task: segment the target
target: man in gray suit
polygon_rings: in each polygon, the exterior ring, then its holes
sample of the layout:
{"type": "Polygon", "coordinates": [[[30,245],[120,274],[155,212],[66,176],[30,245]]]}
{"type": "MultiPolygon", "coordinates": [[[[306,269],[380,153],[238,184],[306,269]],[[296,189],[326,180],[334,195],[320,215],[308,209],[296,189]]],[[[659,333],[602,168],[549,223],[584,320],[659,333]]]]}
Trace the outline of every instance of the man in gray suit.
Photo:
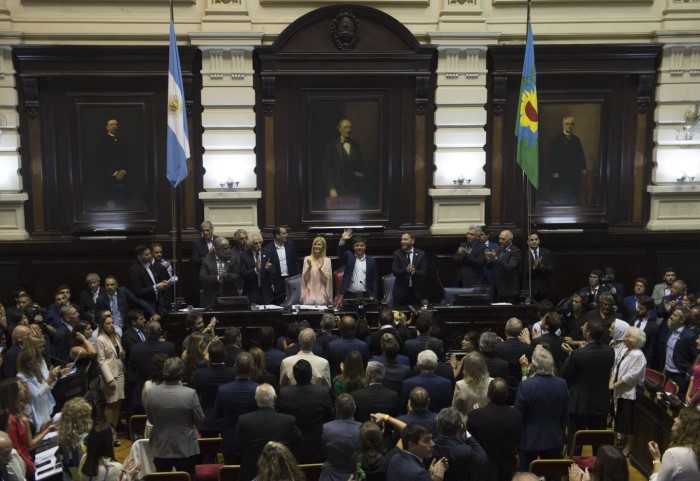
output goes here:
{"type": "Polygon", "coordinates": [[[146,414],[153,427],[149,440],[149,445],[157,472],[170,472],[174,466],[176,471],[184,471],[189,473],[192,480],[196,479],[195,461],[194,456],[199,454],[199,445],[196,437],[195,428],[199,428],[204,416],[196,391],[180,384],[180,380],[184,374],[185,368],[184,362],[178,357],[172,357],[166,360],[163,369],[163,376],[164,382],[149,389],[145,405],[146,414]]]}

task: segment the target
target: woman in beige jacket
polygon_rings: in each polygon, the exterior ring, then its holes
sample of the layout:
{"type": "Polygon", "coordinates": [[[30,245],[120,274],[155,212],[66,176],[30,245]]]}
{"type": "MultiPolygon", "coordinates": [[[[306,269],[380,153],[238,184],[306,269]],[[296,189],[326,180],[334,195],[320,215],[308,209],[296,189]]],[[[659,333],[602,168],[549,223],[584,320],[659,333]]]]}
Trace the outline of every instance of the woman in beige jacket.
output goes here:
{"type": "MultiPolygon", "coordinates": [[[[97,353],[97,358],[102,378],[102,385],[106,401],[104,416],[105,420],[111,424],[116,431],[118,425],[121,403],[125,396],[124,392],[125,372],[123,361],[125,353],[122,347],[120,338],[116,331],[111,311],[107,310],[98,313],[99,334],[96,339],[95,346],[97,353]]],[[[114,445],[119,445],[118,439],[114,445]]]]}

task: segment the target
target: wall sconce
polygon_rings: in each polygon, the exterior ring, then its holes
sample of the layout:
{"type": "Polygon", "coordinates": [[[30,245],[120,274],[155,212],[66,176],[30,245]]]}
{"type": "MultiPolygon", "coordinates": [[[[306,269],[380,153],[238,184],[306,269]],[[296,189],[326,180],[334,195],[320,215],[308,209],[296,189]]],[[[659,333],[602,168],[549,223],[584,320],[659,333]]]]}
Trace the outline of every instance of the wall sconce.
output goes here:
{"type": "Polygon", "coordinates": [[[459,174],[461,175],[456,179],[453,179],[453,183],[456,185],[463,185],[466,181],[466,184],[470,184],[471,183],[471,179],[465,179],[463,175],[459,174]]]}
{"type": "Polygon", "coordinates": [[[696,103],[688,107],[688,108],[684,114],[684,124],[683,128],[677,130],[676,140],[692,140],[696,131],[700,129],[700,103],[696,103]]]}
{"type": "Polygon", "coordinates": [[[225,181],[220,183],[221,188],[227,188],[230,190],[234,190],[239,184],[239,182],[235,181],[230,177],[228,177],[225,181]]]}

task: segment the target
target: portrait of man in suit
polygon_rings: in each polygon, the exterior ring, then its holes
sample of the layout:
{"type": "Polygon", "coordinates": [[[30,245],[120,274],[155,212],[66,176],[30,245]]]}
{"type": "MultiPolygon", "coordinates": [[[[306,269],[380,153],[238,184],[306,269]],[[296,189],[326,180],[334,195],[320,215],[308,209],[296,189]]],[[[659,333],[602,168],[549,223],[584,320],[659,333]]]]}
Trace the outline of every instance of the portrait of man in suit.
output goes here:
{"type": "Polygon", "coordinates": [[[311,118],[309,133],[311,150],[309,170],[310,196],[312,210],[329,210],[376,209],[379,205],[378,187],[381,183],[379,162],[382,157],[380,153],[379,116],[379,105],[374,101],[334,101],[312,102],[310,106],[311,118]]]}

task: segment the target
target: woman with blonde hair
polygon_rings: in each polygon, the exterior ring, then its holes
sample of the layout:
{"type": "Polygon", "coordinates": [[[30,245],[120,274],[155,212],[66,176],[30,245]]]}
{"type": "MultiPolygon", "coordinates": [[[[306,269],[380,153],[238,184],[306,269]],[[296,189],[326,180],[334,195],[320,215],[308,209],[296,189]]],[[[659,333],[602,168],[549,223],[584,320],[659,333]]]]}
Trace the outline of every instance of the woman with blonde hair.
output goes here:
{"type": "Polygon", "coordinates": [[[264,447],[257,461],[257,474],[253,481],[307,481],[303,472],[299,467],[296,460],[287,447],[278,442],[270,441],[264,447]]]}
{"type": "Polygon", "coordinates": [[[326,240],[320,236],[313,240],[312,247],[310,255],[304,258],[302,272],[302,281],[301,304],[320,305],[329,305],[333,303],[333,293],[331,261],[326,255],[326,240]]]}
{"type": "MultiPolygon", "coordinates": [[[[121,403],[125,396],[124,388],[125,372],[123,361],[125,354],[120,338],[116,331],[111,311],[107,310],[98,313],[99,334],[95,342],[96,354],[102,377],[102,382],[106,403],[104,410],[104,420],[110,424],[115,430],[118,425],[121,403]]],[[[117,438],[114,445],[121,446],[120,442],[117,438]]]]}
{"type": "Polygon", "coordinates": [[[478,352],[469,352],[463,359],[463,379],[456,382],[453,398],[452,407],[457,409],[464,415],[473,409],[475,404],[479,404],[479,407],[484,407],[489,403],[487,395],[488,386],[492,378],[490,378],[484,357],[478,352]]]}
{"type": "Polygon", "coordinates": [[[41,430],[46,423],[51,420],[51,415],[56,403],[51,391],[56,382],[61,368],[56,367],[49,370],[42,355],[44,340],[33,336],[27,336],[25,343],[17,358],[18,379],[25,382],[31,395],[28,400],[27,413],[30,420],[37,430],[41,430]]]}
{"type": "MultiPolygon", "coordinates": [[[[71,468],[78,468],[83,454],[82,445],[84,439],[93,427],[92,412],[92,406],[82,397],[74,397],[66,402],[63,407],[61,413],[61,420],[58,426],[58,445],[61,450],[64,471],[70,471],[71,468]]],[[[71,477],[76,478],[71,472],[71,477]]]]}

